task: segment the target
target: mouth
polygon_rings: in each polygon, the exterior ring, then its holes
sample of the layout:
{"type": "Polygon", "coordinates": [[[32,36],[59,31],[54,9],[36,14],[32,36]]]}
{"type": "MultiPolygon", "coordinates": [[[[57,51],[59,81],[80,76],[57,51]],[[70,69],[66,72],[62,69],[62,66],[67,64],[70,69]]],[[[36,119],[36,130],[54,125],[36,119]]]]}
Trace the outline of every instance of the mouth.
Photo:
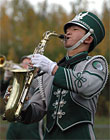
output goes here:
{"type": "Polygon", "coordinates": [[[71,38],[66,36],[65,37],[65,41],[66,41],[71,38]]]}
{"type": "Polygon", "coordinates": [[[65,41],[69,39],[71,37],[69,37],[65,35],[64,39],[65,41]]]}

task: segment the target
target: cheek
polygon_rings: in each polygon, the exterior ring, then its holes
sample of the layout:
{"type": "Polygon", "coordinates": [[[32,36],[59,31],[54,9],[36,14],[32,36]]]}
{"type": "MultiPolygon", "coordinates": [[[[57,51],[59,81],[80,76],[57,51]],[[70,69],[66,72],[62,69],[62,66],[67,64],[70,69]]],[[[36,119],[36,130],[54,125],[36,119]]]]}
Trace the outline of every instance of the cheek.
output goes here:
{"type": "Polygon", "coordinates": [[[64,46],[66,47],[70,47],[76,44],[84,35],[83,33],[81,34],[82,33],[78,34],[80,33],[75,33],[73,34],[72,34],[71,38],[68,40],[64,42],[64,46]]]}
{"type": "Polygon", "coordinates": [[[85,35],[83,34],[75,34],[73,38],[72,39],[73,42],[76,43],[81,39],[83,39],[81,38],[85,35]]]}
{"type": "Polygon", "coordinates": [[[66,47],[70,47],[74,45],[74,40],[72,39],[70,39],[66,41],[65,40],[64,45],[66,47]]]}

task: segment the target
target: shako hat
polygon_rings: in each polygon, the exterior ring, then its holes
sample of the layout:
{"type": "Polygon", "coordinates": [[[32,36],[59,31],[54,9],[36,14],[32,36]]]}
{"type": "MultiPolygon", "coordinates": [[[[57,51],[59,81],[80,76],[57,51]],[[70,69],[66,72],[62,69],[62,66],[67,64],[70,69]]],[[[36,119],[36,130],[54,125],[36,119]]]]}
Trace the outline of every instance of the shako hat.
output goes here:
{"type": "Polygon", "coordinates": [[[66,32],[67,28],[73,25],[77,25],[87,30],[88,31],[91,29],[95,30],[94,31],[92,35],[93,39],[93,41],[90,46],[89,49],[88,53],[89,52],[92,51],[95,47],[96,45],[100,43],[103,39],[105,35],[105,31],[104,26],[100,19],[94,14],[93,13],[84,11],[85,12],[82,12],[79,14],[74,17],[76,18],[74,18],[70,21],[65,24],[64,27],[64,32],[66,32]]]}
{"type": "Polygon", "coordinates": [[[28,58],[26,59],[31,59],[32,55],[26,55],[22,57],[21,57],[20,61],[21,63],[24,59],[28,58]]]}

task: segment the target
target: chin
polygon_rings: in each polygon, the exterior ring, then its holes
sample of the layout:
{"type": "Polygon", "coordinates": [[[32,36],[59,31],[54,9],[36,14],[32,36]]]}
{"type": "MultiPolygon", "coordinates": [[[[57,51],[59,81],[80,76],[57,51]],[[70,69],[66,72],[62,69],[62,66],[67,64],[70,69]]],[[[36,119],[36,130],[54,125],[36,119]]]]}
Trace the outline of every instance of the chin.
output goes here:
{"type": "Polygon", "coordinates": [[[66,44],[65,48],[70,48],[72,46],[67,46],[66,44]]]}

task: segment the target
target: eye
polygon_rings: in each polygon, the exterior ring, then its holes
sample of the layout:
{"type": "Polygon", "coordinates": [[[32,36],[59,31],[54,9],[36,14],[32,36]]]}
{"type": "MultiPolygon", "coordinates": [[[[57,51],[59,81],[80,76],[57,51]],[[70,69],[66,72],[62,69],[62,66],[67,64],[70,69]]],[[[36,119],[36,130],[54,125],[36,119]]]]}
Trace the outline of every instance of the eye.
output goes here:
{"type": "Polygon", "coordinates": [[[73,30],[78,30],[78,28],[74,28],[73,30]]]}

